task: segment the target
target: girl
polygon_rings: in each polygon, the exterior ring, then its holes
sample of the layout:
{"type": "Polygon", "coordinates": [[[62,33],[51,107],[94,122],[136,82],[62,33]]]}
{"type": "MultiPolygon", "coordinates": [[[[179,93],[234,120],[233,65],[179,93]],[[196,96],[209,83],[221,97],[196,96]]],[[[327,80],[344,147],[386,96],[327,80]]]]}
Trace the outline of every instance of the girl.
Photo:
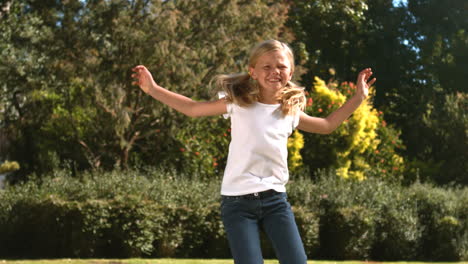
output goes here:
{"type": "Polygon", "coordinates": [[[167,90],[157,84],[145,66],[136,66],[133,70],[134,84],[139,86],[147,94],[180,112],[191,117],[222,115],[231,118],[231,130],[232,138],[229,148],[228,158],[222,182],[221,193],[221,215],[233,257],[237,264],[255,264],[264,263],[260,246],[259,230],[263,229],[271,241],[281,264],[305,264],[307,259],[294,217],[287,199],[285,186],[288,180],[287,151],[287,139],[295,128],[312,133],[328,134],[335,130],[341,123],[349,117],[368,95],[368,87],[375,83],[375,78],[368,81],[373,72],[368,68],[361,71],[358,76],[356,94],[341,107],[325,118],[312,117],[304,113],[305,98],[303,90],[290,81],[294,72],[294,61],[292,51],[286,44],[276,40],[269,40],[259,44],[251,50],[247,74],[219,75],[217,85],[224,90],[226,96],[221,99],[207,102],[198,102],[176,93],[167,90]]]}

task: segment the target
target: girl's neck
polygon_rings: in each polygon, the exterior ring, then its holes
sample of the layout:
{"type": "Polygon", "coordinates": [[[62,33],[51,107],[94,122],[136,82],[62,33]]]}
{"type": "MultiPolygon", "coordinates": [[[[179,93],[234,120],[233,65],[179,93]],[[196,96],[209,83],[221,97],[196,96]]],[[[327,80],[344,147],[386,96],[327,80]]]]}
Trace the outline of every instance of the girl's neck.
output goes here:
{"type": "Polygon", "coordinates": [[[281,92],[281,91],[272,92],[268,93],[264,91],[260,91],[259,98],[258,102],[265,104],[277,104],[281,102],[278,99],[281,92]]]}
{"type": "Polygon", "coordinates": [[[259,101],[257,102],[264,104],[269,104],[273,105],[281,103],[277,100],[265,100],[259,99],[259,101]]]}

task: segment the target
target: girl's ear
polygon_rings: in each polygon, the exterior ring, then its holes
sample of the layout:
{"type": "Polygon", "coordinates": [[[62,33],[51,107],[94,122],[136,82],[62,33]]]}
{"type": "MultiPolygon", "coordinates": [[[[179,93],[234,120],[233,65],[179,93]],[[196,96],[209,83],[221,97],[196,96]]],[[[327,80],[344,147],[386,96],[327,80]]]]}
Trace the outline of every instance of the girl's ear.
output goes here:
{"type": "Polygon", "coordinates": [[[249,67],[248,70],[248,74],[249,74],[251,78],[255,80],[257,78],[255,74],[254,68],[253,67],[249,67]]]}
{"type": "Polygon", "coordinates": [[[288,81],[291,81],[292,77],[294,72],[292,71],[290,71],[289,77],[288,81]]]}

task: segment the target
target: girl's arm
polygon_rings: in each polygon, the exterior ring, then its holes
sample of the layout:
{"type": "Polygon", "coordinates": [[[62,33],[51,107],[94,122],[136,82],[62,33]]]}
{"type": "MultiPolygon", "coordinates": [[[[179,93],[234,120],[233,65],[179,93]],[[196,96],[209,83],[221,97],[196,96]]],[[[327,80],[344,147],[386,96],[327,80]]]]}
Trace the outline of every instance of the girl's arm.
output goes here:
{"type": "Polygon", "coordinates": [[[351,98],[343,105],[338,109],[325,118],[319,118],[310,116],[302,112],[300,118],[298,129],[308,132],[322,134],[330,134],[358,108],[363,101],[368,95],[368,88],[377,80],[374,78],[368,82],[369,79],[372,74],[370,67],[361,71],[358,76],[357,81],[357,87],[356,94],[351,98]]]}
{"type": "Polygon", "coordinates": [[[131,76],[136,79],[133,83],[134,85],[138,85],[144,92],[150,95],[157,100],[184,114],[191,117],[195,117],[217,115],[223,114],[227,112],[225,99],[221,99],[207,102],[197,102],[187,97],[174,92],[172,92],[160,86],[154,81],[150,72],[145,66],[139,65],[132,69],[135,73],[131,76]]]}

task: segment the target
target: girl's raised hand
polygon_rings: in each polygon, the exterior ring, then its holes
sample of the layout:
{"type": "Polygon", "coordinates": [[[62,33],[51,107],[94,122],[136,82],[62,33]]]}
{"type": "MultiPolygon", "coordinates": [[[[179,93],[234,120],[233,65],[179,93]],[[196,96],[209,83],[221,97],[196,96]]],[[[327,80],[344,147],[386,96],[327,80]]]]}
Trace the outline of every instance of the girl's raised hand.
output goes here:
{"type": "Polygon", "coordinates": [[[372,72],[371,68],[366,68],[359,73],[357,79],[357,86],[356,95],[361,96],[363,100],[364,99],[367,98],[369,91],[369,87],[376,82],[376,78],[374,78],[369,81],[369,79],[373,73],[372,72]]]}
{"type": "Polygon", "coordinates": [[[131,83],[134,85],[138,85],[145,93],[148,93],[150,89],[154,87],[155,83],[151,74],[148,69],[144,66],[143,65],[139,65],[135,67],[131,71],[136,72],[131,75],[135,80],[131,83]]]}

